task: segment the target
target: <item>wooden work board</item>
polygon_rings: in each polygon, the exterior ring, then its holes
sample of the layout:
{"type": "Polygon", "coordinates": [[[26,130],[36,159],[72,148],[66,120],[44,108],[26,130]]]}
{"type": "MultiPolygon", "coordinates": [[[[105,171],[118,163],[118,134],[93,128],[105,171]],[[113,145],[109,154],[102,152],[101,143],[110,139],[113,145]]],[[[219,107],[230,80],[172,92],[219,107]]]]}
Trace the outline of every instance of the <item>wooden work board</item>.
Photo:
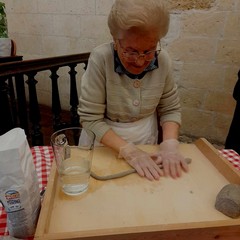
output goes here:
{"type": "MultiPolygon", "coordinates": [[[[65,195],[60,189],[55,163],[52,167],[34,239],[79,239],[100,240],[104,239],[115,240],[141,240],[145,239],[158,240],[208,240],[213,239],[234,240],[240,239],[240,218],[234,219],[228,217],[216,210],[214,206],[217,195],[222,188],[229,183],[240,184],[240,172],[233,167],[206,139],[202,138],[191,144],[180,143],[180,149],[185,158],[191,158],[193,162],[189,165],[190,173],[183,173],[182,177],[175,180],[169,177],[163,177],[158,181],[150,181],[139,176],[135,173],[119,179],[104,181],[99,181],[91,178],[88,191],[82,195],[73,197],[65,195]]],[[[94,151],[92,169],[100,175],[106,175],[129,169],[129,165],[122,159],[117,158],[117,153],[106,147],[97,147],[94,151]]],[[[141,145],[140,148],[148,152],[154,152],[158,146],[146,145],[141,145]]]]}

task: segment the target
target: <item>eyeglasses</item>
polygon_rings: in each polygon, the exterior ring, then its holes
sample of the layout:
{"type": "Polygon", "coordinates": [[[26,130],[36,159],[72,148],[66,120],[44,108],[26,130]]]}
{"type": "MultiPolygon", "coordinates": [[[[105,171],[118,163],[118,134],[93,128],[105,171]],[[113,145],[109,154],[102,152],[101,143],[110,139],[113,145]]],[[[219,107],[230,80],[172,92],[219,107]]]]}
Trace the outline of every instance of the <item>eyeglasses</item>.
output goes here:
{"type": "Polygon", "coordinates": [[[135,62],[140,58],[144,58],[145,61],[151,61],[157,56],[158,56],[161,51],[161,45],[159,41],[159,49],[146,52],[147,53],[139,53],[136,51],[128,51],[123,48],[121,44],[119,39],[118,38],[119,46],[123,49],[122,56],[127,60],[125,61],[131,62],[135,62]]]}

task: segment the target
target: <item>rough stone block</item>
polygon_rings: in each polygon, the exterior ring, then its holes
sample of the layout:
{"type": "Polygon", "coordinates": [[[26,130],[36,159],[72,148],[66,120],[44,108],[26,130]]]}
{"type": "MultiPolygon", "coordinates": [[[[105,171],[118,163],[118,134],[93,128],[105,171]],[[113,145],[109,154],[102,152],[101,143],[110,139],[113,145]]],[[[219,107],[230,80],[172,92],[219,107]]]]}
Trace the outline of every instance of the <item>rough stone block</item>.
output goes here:
{"type": "Polygon", "coordinates": [[[99,15],[108,15],[108,14],[110,11],[112,5],[114,1],[115,0],[97,0],[96,3],[96,14],[99,15]]]}
{"type": "Polygon", "coordinates": [[[232,11],[234,8],[235,4],[235,0],[220,0],[216,1],[216,9],[220,11],[232,11]]]}
{"type": "Polygon", "coordinates": [[[53,17],[53,30],[54,28],[53,34],[56,36],[80,37],[80,28],[76,26],[80,26],[80,16],[76,15],[56,15],[54,16],[53,17]]]}
{"type": "Polygon", "coordinates": [[[194,12],[191,14],[187,14],[183,15],[182,20],[182,34],[184,34],[184,36],[198,36],[203,37],[201,36],[212,37],[218,37],[222,35],[222,31],[226,14],[226,12],[214,12],[212,11],[211,13],[207,12],[194,12]]]}
{"type": "Polygon", "coordinates": [[[81,29],[80,33],[83,38],[94,38],[96,39],[100,37],[101,39],[104,35],[105,39],[109,34],[110,36],[109,30],[107,24],[107,16],[92,16],[88,15],[88,16],[81,17],[81,24],[80,29],[81,29]]]}
{"type": "Polygon", "coordinates": [[[221,92],[216,92],[212,90],[208,92],[207,93],[207,94],[204,105],[204,109],[209,110],[207,111],[212,111],[220,113],[223,113],[228,115],[232,115],[234,106],[235,106],[235,102],[232,98],[232,97],[229,93],[221,92]]]}
{"type": "Polygon", "coordinates": [[[214,52],[215,46],[215,41],[214,39],[202,38],[198,37],[194,38],[188,38],[182,37],[169,44],[169,51],[174,60],[179,60],[190,63],[197,62],[202,63],[212,61],[214,57],[215,51],[214,52]]]}
{"type": "Polygon", "coordinates": [[[221,40],[218,42],[217,51],[215,59],[216,63],[223,64],[227,64],[231,65],[234,64],[238,64],[239,66],[240,60],[240,47],[239,40],[232,40],[224,39],[226,40],[221,40]]]}
{"type": "Polygon", "coordinates": [[[201,107],[203,100],[204,95],[204,91],[203,90],[195,89],[187,89],[180,86],[179,89],[179,94],[182,108],[183,107],[197,108],[201,107]]]}
{"type": "Polygon", "coordinates": [[[225,70],[220,66],[222,65],[216,65],[210,63],[210,61],[207,65],[207,63],[198,63],[200,64],[194,63],[184,64],[182,71],[182,75],[180,83],[185,87],[188,88],[195,88],[209,90],[207,89],[216,90],[223,90],[224,86],[224,76],[225,70]]]}
{"type": "Polygon", "coordinates": [[[231,94],[233,93],[233,90],[238,79],[238,71],[240,70],[240,66],[229,66],[227,67],[226,68],[226,73],[224,81],[224,87],[225,91],[231,94]]]}
{"type": "Polygon", "coordinates": [[[240,37],[240,13],[238,12],[230,12],[228,16],[225,27],[224,36],[225,37],[228,39],[239,39],[240,37]]]}
{"type": "Polygon", "coordinates": [[[225,215],[232,218],[236,218],[240,216],[240,185],[236,184],[226,184],[228,185],[224,186],[218,194],[216,198],[215,207],[217,210],[221,212],[225,215]]]}
{"type": "Polygon", "coordinates": [[[175,10],[185,10],[196,9],[200,9],[204,10],[208,9],[212,7],[216,0],[200,0],[202,1],[194,0],[177,0],[179,1],[173,0],[165,0],[168,5],[170,9],[175,10]]]}
{"type": "Polygon", "coordinates": [[[223,143],[224,145],[227,136],[232,119],[232,115],[228,115],[219,113],[214,113],[214,125],[212,126],[214,130],[213,134],[214,135],[210,137],[216,142],[221,143],[223,143]]]}
{"type": "Polygon", "coordinates": [[[208,111],[204,111],[201,109],[183,107],[182,110],[182,123],[181,132],[183,132],[187,135],[191,136],[195,136],[197,138],[201,137],[205,137],[207,138],[211,137],[213,131],[212,129],[213,123],[214,125],[213,118],[213,114],[210,114],[212,113],[208,111]]]}
{"type": "Polygon", "coordinates": [[[40,0],[42,1],[38,1],[38,9],[39,13],[45,13],[60,14],[64,13],[65,9],[64,11],[64,4],[63,0],[50,0],[52,1],[46,0],[40,0]]]}
{"type": "Polygon", "coordinates": [[[95,10],[96,12],[95,5],[95,0],[62,0],[62,4],[64,5],[64,13],[68,14],[72,14],[89,15],[95,15],[95,10]]]}

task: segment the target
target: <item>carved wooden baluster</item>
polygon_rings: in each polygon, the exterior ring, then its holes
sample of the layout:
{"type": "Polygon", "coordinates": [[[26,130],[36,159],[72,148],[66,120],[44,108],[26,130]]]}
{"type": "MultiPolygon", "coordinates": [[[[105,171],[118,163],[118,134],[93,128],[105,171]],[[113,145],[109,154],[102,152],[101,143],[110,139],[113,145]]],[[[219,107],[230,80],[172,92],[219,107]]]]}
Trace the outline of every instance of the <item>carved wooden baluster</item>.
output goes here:
{"type": "Polygon", "coordinates": [[[29,137],[29,132],[30,134],[29,127],[28,118],[27,107],[25,90],[24,83],[24,79],[23,74],[18,74],[15,76],[15,80],[17,99],[17,106],[18,110],[19,122],[20,127],[24,129],[25,130],[25,134],[29,137]]]}
{"type": "Polygon", "coordinates": [[[29,79],[25,82],[28,84],[29,94],[29,117],[32,124],[32,132],[31,130],[32,144],[34,146],[40,146],[44,144],[43,141],[43,135],[41,131],[41,127],[40,122],[41,118],[39,106],[38,102],[36,89],[36,85],[38,81],[35,78],[35,76],[37,72],[32,72],[27,74],[28,78],[29,79]]]}
{"type": "Polygon", "coordinates": [[[8,93],[9,95],[9,89],[7,83],[6,84],[7,78],[5,78],[5,77],[0,79],[0,110],[1,114],[0,121],[0,134],[3,134],[14,127],[12,114],[10,105],[9,98],[8,93]]]}
{"type": "Polygon", "coordinates": [[[70,70],[69,72],[70,76],[70,103],[71,109],[70,107],[71,117],[71,125],[74,126],[80,126],[79,117],[78,113],[77,112],[78,104],[79,104],[77,88],[76,81],[76,77],[77,71],[76,73],[75,68],[77,64],[71,64],[70,66],[69,64],[70,70]]]}
{"type": "Polygon", "coordinates": [[[59,76],[58,76],[57,72],[59,68],[52,68],[50,69],[51,73],[50,78],[51,78],[52,86],[52,104],[53,122],[53,128],[55,131],[60,129],[63,128],[63,124],[64,125],[61,120],[61,106],[59,94],[58,84],[58,80],[59,76]]]}
{"type": "Polygon", "coordinates": [[[15,93],[14,89],[13,80],[12,76],[9,76],[8,81],[8,87],[9,91],[8,89],[9,96],[11,107],[12,113],[13,125],[16,126],[18,125],[18,118],[17,109],[15,93]]]}

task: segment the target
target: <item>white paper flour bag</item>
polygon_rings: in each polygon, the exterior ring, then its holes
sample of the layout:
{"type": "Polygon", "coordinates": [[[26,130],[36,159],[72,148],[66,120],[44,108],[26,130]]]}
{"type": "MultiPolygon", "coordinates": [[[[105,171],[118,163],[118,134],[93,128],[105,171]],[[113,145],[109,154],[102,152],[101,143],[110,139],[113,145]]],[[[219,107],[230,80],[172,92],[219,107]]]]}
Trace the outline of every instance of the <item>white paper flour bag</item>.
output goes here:
{"type": "Polygon", "coordinates": [[[0,136],[0,199],[7,213],[7,227],[11,236],[19,238],[26,238],[34,235],[35,231],[41,204],[38,181],[32,155],[26,137],[24,130],[20,128],[15,128],[0,136]]]}

